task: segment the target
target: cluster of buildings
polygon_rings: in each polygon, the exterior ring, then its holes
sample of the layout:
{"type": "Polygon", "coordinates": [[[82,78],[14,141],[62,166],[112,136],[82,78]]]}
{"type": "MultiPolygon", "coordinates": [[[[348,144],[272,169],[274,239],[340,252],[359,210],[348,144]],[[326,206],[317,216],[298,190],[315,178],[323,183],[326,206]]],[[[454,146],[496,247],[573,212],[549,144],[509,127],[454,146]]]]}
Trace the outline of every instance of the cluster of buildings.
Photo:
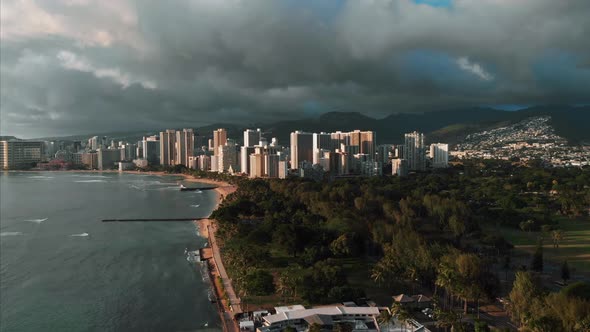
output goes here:
{"type": "Polygon", "coordinates": [[[530,118],[515,124],[467,135],[463,142],[457,144],[456,151],[452,151],[451,155],[460,159],[469,159],[473,158],[510,160],[516,158],[522,161],[535,160],[543,160],[548,166],[559,167],[580,167],[590,165],[590,145],[569,146],[565,139],[556,134],[549,122],[551,116],[540,116],[530,118]]]}
{"type": "Polygon", "coordinates": [[[313,325],[319,327],[321,331],[332,331],[339,325],[348,325],[352,332],[378,332],[382,331],[399,332],[405,331],[426,332],[430,331],[425,326],[412,319],[402,322],[395,317],[389,322],[379,322],[379,316],[384,311],[389,311],[388,307],[378,307],[373,303],[369,305],[358,306],[353,302],[346,302],[341,304],[306,308],[302,305],[295,305],[276,307],[270,312],[266,310],[255,311],[239,322],[241,331],[262,332],[278,332],[283,331],[288,327],[292,328],[299,332],[309,331],[313,325]]]}
{"type": "Polygon", "coordinates": [[[180,165],[205,171],[243,175],[251,177],[284,178],[288,176],[321,177],[328,173],[333,176],[371,176],[380,175],[391,166],[393,174],[404,176],[413,171],[423,171],[430,167],[441,168],[448,166],[448,145],[440,143],[432,144],[427,149],[422,132],[406,133],[403,144],[376,144],[376,132],[357,130],[348,132],[316,133],[297,131],[290,133],[290,142],[287,146],[280,145],[276,138],[271,138],[270,143],[261,129],[246,129],[240,139],[230,138],[226,129],[213,130],[210,136],[196,134],[193,129],[169,129],[152,136],[146,136],[135,143],[115,140],[105,136],[94,136],[85,141],[26,141],[13,139],[2,141],[1,149],[2,166],[6,169],[24,167],[37,163],[42,167],[64,167],[83,166],[90,169],[121,169],[144,168],[150,166],[173,166],[180,165]]]}

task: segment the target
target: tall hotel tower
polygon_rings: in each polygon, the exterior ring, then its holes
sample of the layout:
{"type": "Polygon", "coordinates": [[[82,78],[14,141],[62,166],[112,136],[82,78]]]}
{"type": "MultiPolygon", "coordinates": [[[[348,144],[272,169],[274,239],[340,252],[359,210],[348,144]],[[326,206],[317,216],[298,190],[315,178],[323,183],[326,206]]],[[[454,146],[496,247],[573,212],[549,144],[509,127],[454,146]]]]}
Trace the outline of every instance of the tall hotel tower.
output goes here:
{"type": "Polygon", "coordinates": [[[164,132],[160,132],[160,164],[164,166],[171,166],[176,164],[176,131],[172,129],[169,129],[164,132]]]}
{"type": "Polygon", "coordinates": [[[175,163],[184,165],[188,167],[189,165],[189,157],[193,156],[194,152],[194,137],[195,137],[193,129],[184,129],[176,132],[176,154],[175,163]]]}
{"type": "Polygon", "coordinates": [[[414,132],[405,134],[405,141],[403,155],[404,153],[404,158],[407,162],[409,170],[420,171],[425,170],[426,164],[425,148],[424,143],[424,135],[415,131],[414,132]]]}
{"type": "Polygon", "coordinates": [[[295,131],[290,134],[290,142],[291,164],[291,169],[298,169],[301,162],[305,161],[312,162],[313,160],[313,134],[299,131],[295,131]]]}
{"type": "Polygon", "coordinates": [[[223,146],[226,144],[227,140],[227,133],[226,129],[218,129],[213,131],[213,146],[214,156],[217,156],[219,152],[219,146],[223,146]]]}

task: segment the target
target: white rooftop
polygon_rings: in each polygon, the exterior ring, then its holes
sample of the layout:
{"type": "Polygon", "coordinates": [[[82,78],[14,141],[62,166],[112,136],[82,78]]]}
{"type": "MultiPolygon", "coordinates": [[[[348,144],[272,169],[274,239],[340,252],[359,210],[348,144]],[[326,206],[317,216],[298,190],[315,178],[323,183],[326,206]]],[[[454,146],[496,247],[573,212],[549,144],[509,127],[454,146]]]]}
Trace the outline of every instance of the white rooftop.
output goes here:
{"type": "Polygon", "coordinates": [[[277,314],[287,312],[298,310],[305,310],[305,307],[302,305],[292,305],[288,306],[282,306],[276,307],[274,308],[277,314]]]}
{"type": "Polygon", "coordinates": [[[355,307],[333,306],[328,307],[321,307],[309,309],[295,310],[278,313],[277,314],[264,317],[264,320],[269,324],[276,323],[287,320],[303,319],[306,317],[314,315],[328,315],[332,316],[341,315],[379,315],[379,309],[375,307],[355,307]]]}

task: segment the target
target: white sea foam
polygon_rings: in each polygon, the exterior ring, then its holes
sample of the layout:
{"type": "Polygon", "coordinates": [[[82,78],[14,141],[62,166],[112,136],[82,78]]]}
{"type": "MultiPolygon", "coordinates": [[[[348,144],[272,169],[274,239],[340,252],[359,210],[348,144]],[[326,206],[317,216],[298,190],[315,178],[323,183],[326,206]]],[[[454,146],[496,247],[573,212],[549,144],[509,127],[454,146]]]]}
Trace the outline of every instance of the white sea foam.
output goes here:
{"type": "Polygon", "coordinates": [[[0,232],[0,236],[2,237],[7,236],[19,236],[24,234],[21,232],[0,232]]]}
{"type": "Polygon", "coordinates": [[[87,233],[81,233],[79,234],[73,234],[69,236],[76,237],[86,237],[90,235],[87,233]]]}
{"type": "Polygon", "coordinates": [[[44,218],[40,219],[28,219],[24,221],[33,222],[39,224],[49,219],[47,218],[44,218]]]}
{"type": "Polygon", "coordinates": [[[47,176],[30,176],[27,178],[36,179],[52,179],[55,177],[47,176]]]}
{"type": "Polygon", "coordinates": [[[179,190],[179,188],[180,187],[176,186],[171,187],[173,186],[169,187],[165,187],[156,189],[157,190],[179,190]]]}
{"type": "Polygon", "coordinates": [[[75,177],[92,178],[108,178],[107,176],[99,175],[90,175],[82,174],[84,175],[77,174],[79,175],[74,175],[75,177]]]}
{"type": "Polygon", "coordinates": [[[78,180],[74,182],[81,183],[103,183],[108,181],[102,180],[78,180]]]}
{"type": "Polygon", "coordinates": [[[200,204],[194,204],[189,206],[194,207],[196,208],[200,206],[200,204]]]}

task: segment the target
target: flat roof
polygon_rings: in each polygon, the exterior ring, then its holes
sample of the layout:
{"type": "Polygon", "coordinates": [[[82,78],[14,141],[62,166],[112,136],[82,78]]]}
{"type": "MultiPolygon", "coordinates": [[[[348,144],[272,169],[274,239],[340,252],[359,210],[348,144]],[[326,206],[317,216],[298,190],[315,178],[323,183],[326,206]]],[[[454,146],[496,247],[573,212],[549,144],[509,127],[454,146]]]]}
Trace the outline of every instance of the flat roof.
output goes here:
{"type": "Polygon", "coordinates": [[[305,307],[302,305],[291,305],[289,306],[282,306],[276,307],[274,308],[277,314],[285,312],[288,312],[296,310],[305,310],[305,307]]]}
{"type": "Polygon", "coordinates": [[[323,307],[308,309],[288,311],[275,314],[264,317],[264,320],[269,324],[276,323],[287,320],[304,319],[307,317],[315,315],[327,315],[331,316],[342,315],[379,315],[379,309],[375,307],[354,307],[334,306],[329,307],[323,307]]]}

